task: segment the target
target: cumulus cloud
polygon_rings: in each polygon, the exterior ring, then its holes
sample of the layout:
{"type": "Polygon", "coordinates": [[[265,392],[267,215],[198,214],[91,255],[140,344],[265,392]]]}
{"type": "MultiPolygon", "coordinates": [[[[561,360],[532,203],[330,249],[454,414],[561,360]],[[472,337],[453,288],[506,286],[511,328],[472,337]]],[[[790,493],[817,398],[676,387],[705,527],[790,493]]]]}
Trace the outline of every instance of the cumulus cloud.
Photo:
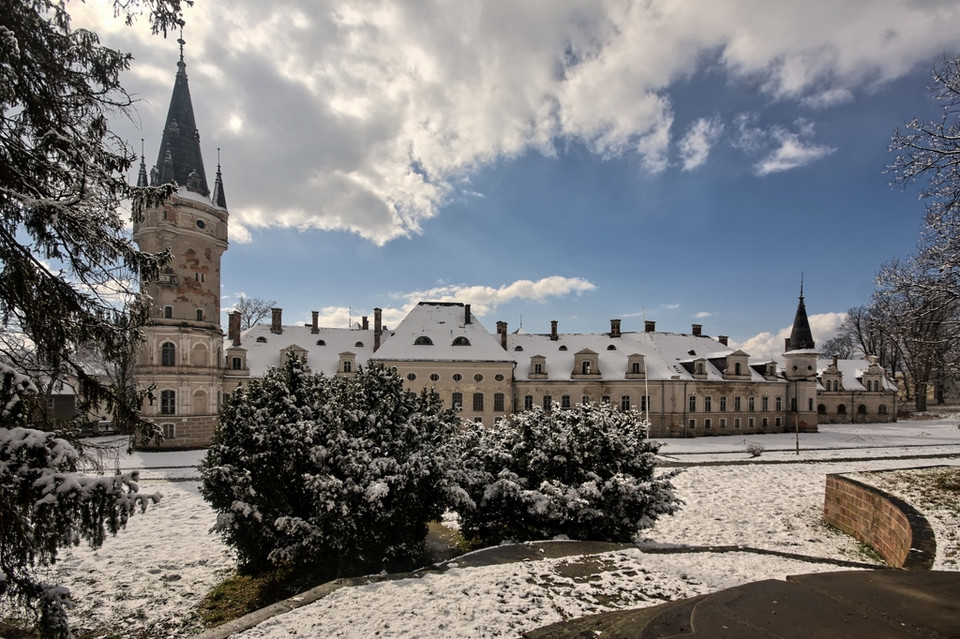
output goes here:
{"type": "MultiPolygon", "coordinates": [[[[236,0],[228,3],[200,2],[186,12],[186,65],[205,149],[220,147],[232,218],[250,230],[267,226],[346,230],[379,244],[420,231],[422,225],[462,192],[464,178],[493,163],[534,151],[553,157],[573,143],[604,157],[631,157],[650,174],[669,170],[671,149],[679,150],[679,166],[688,171],[703,163],[720,128],[707,113],[696,113],[675,140],[674,83],[709,68],[754,89],[761,104],[784,100],[824,109],[898,77],[955,45],[960,3],[945,3],[794,0],[766,4],[759,12],[755,0],[677,3],[658,0],[564,0],[536,3],[473,2],[404,3],[381,0],[308,2],[304,0],[236,0]]],[[[147,148],[156,152],[178,51],[173,41],[151,37],[145,25],[125,29],[107,0],[91,0],[71,6],[75,26],[93,26],[109,45],[135,53],[129,89],[147,99],[139,107],[144,130],[132,132],[130,140],[147,137],[147,148]]],[[[762,175],[815,161],[832,150],[791,128],[769,123],[766,153],[755,169],[762,175]]]]}
{"type": "Polygon", "coordinates": [[[535,281],[523,279],[498,287],[479,285],[444,285],[425,290],[405,293],[396,296],[407,300],[409,308],[421,301],[454,302],[470,303],[475,314],[482,316],[496,309],[499,305],[520,299],[539,302],[551,297],[560,297],[572,294],[579,294],[595,290],[595,285],[584,279],[559,276],[551,276],[535,281]]]}
{"type": "Polygon", "coordinates": [[[700,166],[706,162],[710,149],[719,138],[723,130],[723,126],[718,117],[709,119],[701,118],[695,121],[686,134],[679,142],[679,148],[683,171],[691,170],[700,166]]]}
{"type": "MultiPolygon", "coordinates": [[[[752,357],[762,359],[772,359],[780,357],[784,351],[785,341],[790,335],[793,326],[787,326],[776,333],[766,332],[761,333],[733,346],[742,350],[752,357]]],[[[826,313],[809,315],[808,319],[815,344],[821,344],[835,337],[846,315],[845,313],[826,313]]]]}

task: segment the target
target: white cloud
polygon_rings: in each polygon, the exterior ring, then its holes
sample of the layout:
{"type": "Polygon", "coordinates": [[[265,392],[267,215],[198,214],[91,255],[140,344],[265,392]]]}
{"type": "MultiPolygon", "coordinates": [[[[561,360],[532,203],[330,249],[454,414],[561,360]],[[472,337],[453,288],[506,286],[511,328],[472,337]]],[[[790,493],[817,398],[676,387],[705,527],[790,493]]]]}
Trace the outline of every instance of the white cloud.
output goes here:
{"type": "Polygon", "coordinates": [[[720,136],[723,130],[723,126],[718,117],[710,119],[702,118],[695,121],[686,134],[679,142],[679,149],[681,157],[683,171],[691,170],[704,164],[708,156],[710,149],[720,136]]]}
{"type": "MultiPolygon", "coordinates": [[[[229,3],[200,2],[186,12],[187,69],[205,149],[220,147],[232,220],[250,227],[279,226],[350,230],[378,244],[415,232],[463,189],[463,178],[494,162],[533,151],[554,156],[572,142],[605,157],[633,156],[647,172],[667,171],[675,117],[671,93],[674,83],[709,67],[756,91],[760,110],[772,99],[825,108],[899,77],[956,45],[955,26],[960,20],[960,2],[790,0],[760,5],[754,0],[720,2],[667,2],[663,0],[558,0],[554,2],[401,3],[381,1],[236,0],[229,3]]],[[[145,137],[154,158],[178,52],[174,41],[150,36],[144,23],[125,29],[107,0],[70,5],[75,26],[93,26],[108,45],[134,52],[130,89],[149,100],[138,107],[145,126],[129,138],[145,137]]],[[[764,175],[814,161],[831,150],[785,128],[756,170],[764,175]]],[[[696,123],[679,143],[681,167],[690,170],[704,162],[715,130],[696,123]]]]}
{"type": "Polygon", "coordinates": [[[780,128],[776,128],[771,132],[778,145],[775,150],[755,165],[756,174],[762,176],[792,169],[809,164],[834,152],[836,148],[823,145],[815,144],[804,139],[803,133],[790,132],[780,128]]]}
{"type": "Polygon", "coordinates": [[[550,297],[560,297],[572,294],[580,294],[591,291],[597,288],[590,282],[581,278],[569,278],[561,276],[550,276],[536,281],[526,280],[518,280],[497,288],[481,285],[445,285],[426,290],[404,293],[397,296],[407,300],[409,308],[421,301],[454,302],[470,303],[475,314],[482,316],[496,309],[499,305],[516,300],[543,301],[550,297]]]}
{"type": "MultiPolygon", "coordinates": [[[[779,330],[776,334],[764,332],[754,336],[738,344],[731,343],[733,347],[741,349],[752,357],[762,359],[772,359],[780,357],[784,353],[785,340],[790,337],[792,325],[779,330]]],[[[835,337],[846,315],[845,313],[826,313],[809,315],[808,319],[815,344],[821,344],[835,337]]]]}

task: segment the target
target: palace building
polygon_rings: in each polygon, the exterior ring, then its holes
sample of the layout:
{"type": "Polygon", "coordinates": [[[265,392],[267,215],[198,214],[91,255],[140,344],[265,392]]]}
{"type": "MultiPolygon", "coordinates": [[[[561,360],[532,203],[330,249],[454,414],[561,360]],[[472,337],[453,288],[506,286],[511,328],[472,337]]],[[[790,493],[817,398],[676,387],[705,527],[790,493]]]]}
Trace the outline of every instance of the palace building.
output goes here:
{"type": "Polygon", "coordinates": [[[359,367],[381,364],[394,370],[411,390],[431,389],[466,418],[494,427],[498,419],[538,406],[557,411],[579,402],[608,402],[624,410],[639,409],[650,420],[652,437],[679,437],[817,430],[817,423],[895,421],[896,386],[874,360],[821,360],[816,351],[801,291],[791,334],[780,358],[760,360],[729,346],[727,337],[705,335],[698,323],[684,333],[656,331],[655,321],[645,321],[641,331],[623,330],[620,318],[610,320],[609,330],[595,333],[561,333],[556,320],[545,333],[509,332],[507,322],[497,322],[495,334],[488,331],[463,303],[421,302],[392,330],[382,325],[380,309],[351,328],[320,327],[316,311],[311,324],[284,325],[281,308],[273,308],[271,321],[241,332],[239,312],[230,313],[226,340],[220,322],[220,262],[226,248],[229,216],[219,164],[212,190],[208,187],[180,41],[181,49],[173,92],[155,166],[149,176],[142,158],[138,185],[178,183],[179,192],[134,225],[134,239],[143,251],[154,252],[170,248],[174,257],[159,280],[143,284],[153,303],[134,373],[141,388],[153,388],[153,400],[143,407],[143,417],[159,425],[164,435],[163,447],[206,446],[212,441],[220,403],[242,384],[258,378],[293,355],[303,356],[312,372],[343,376],[355,375],[359,367]]]}

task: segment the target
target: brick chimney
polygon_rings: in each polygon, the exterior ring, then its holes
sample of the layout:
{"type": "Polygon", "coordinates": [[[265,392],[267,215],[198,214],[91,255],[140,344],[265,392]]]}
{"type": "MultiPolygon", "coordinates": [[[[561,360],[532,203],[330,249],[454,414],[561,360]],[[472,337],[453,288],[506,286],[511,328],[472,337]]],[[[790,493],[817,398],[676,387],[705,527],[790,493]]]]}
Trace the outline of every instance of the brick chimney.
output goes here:
{"type": "Polygon", "coordinates": [[[312,317],[311,334],[315,334],[319,333],[318,319],[319,313],[318,311],[312,311],[312,317]]]}
{"type": "Polygon", "coordinates": [[[271,333],[278,334],[282,334],[282,308],[272,308],[271,333]]]}
{"type": "Polygon", "coordinates": [[[468,325],[471,324],[471,304],[464,304],[464,325],[468,325]]]}
{"type": "Polygon", "coordinates": [[[228,316],[228,336],[231,341],[233,346],[238,347],[241,345],[240,329],[241,323],[241,315],[240,311],[232,311],[228,316]]]}
{"type": "Polygon", "coordinates": [[[382,309],[378,308],[374,308],[374,344],[373,349],[375,353],[379,349],[380,345],[382,329],[382,309]]]}
{"type": "Polygon", "coordinates": [[[617,338],[621,337],[621,319],[610,319],[610,338],[617,338]]]}
{"type": "Polygon", "coordinates": [[[507,322],[503,321],[497,321],[497,332],[500,337],[501,346],[505,350],[507,350],[507,322]]]}
{"type": "Polygon", "coordinates": [[[695,336],[701,336],[702,330],[702,325],[700,324],[692,324],[691,328],[692,330],[692,335],[695,336]]]}
{"type": "Polygon", "coordinates": [[[655,332],[656,328],[656,322],[652,320],[646,320],[644,323],[644,328],[645,332],[655,332]]]}
{"type": "Polygon", "coordinates": [[[361,322],[361,326],[362,330],[366,331],[369,330],[369,326],[368,317],[366,316],[362,316],[361,322]]]}
{"type": "Polygon", "coordinates": [[[727,346],[728,346],[728,337],[729,336],[721,335],[717,337],[717,339],[722,345],[727,346]]]}
{"type": "Polygon", "coordinates": [[[551,329],[550,338],[553,342],[558,340],[558,320],[551,320],[551,329]]]}

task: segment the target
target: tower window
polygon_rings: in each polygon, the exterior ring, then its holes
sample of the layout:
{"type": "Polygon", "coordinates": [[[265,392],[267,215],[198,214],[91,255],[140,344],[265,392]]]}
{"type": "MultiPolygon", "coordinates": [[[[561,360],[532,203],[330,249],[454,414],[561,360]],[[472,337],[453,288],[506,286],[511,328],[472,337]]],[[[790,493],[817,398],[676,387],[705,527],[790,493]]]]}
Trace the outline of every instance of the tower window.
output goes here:
{"type": "Polygon", "coordinates": [[[206,225],[206,224],[203,220],[199,219],[197,221],[196,219],[196,224],[197,228],[201,229],[205,229],[206,225]]]}
{"type": "Polygon", "coordinates": [[[171,319],[172,317],[173,311],[172,306],[164,306],[163,311],[163,317],[166,319],[171,319]]]}
{"type": "Polygon", "coordinates": [[[172,415],[176,414],[176,392],[172,390],[161,391],[160,404],[160,413],[164,415],[172,415]]]}
{"type": "Polygon", "coordinates": [[[203,309],[196,309],[196,317],[197,321],[204,321],[204,313],[203,309]]]}
{"type": "Polygon", "coordinates": [[[161,346],[161,366],[176,366],[176,346],[171,342],[164,342],[161,346]]]}
{"type": "Polygon", "coordinates": [[[233,357],[232,360],[232,369],[235,370],[241,370],[242,368],[242,358],[238,357],[233,357]]]}

